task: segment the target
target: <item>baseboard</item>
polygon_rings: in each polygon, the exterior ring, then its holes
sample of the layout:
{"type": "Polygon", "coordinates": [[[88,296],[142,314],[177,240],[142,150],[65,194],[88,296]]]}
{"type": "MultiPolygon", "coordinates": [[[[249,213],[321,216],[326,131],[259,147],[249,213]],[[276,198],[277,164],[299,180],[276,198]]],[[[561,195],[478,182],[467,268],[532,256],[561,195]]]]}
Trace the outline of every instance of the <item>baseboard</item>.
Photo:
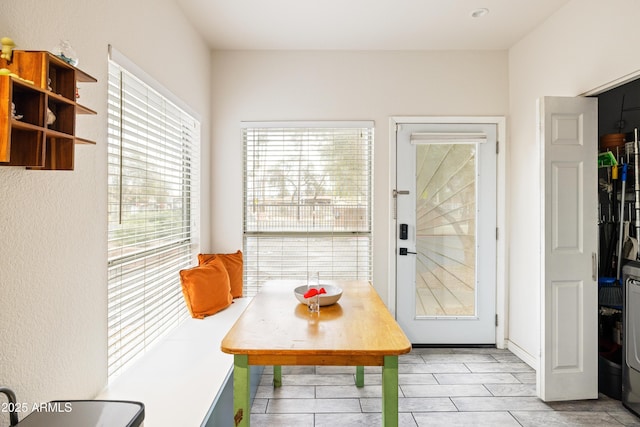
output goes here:
{"type": "Polygon", "coordinates": [[[507,340],[506,345],[507,345],[507,349],[536,371],[538,370],[538,359],[527,352],[519,346],[511,341],[507,340]]]}

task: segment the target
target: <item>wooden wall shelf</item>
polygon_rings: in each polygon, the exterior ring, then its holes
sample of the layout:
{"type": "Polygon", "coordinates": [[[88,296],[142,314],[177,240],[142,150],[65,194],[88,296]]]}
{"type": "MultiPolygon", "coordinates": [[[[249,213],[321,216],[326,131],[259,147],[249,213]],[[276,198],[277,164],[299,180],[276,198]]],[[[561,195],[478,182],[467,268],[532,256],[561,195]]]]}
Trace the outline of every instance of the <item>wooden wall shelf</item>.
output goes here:
{"type": "Polygon", "coordinates": [[[30,169],[39,170],[73,170],[74,164],[75,144],[95,144],[95,142],[75,136],[76,114],[96,115],[95,111],[76,102],[77,82],[97,82],[95,78],[60,59],[51,53],[43,51],[14,51],[12,61],[0,60],[0,68],[6,68],[21,78],[0,75],[0,166],[25,166],[30,169]],[[50,110],[55,116],[55,121],[47,125],[50,110]],[[14,103],[16,113],[20,118],[12,116],[12,103],[14,103]]]}

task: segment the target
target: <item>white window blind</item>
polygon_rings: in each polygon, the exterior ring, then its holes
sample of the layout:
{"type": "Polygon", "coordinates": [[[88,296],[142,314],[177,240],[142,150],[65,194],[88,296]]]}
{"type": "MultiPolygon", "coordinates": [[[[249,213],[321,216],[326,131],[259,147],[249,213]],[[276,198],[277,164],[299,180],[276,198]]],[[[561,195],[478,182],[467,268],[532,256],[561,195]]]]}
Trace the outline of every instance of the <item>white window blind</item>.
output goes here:
{"type": "Polygon", "coordinates": [[[254,295],[265,281],[276,279],[306,279],[309,272],[319,272],[321,278],[337,280],[371,279],[372,271],[372,164],[373,122],[355,123],[264,123],[246,124],[243,128],[244,156],[244,239],[245,295],[254,295]]]}
{"type": "Polygon", "coordinates": [[[179,279],[179,270],[191,266],[197,249],[196,242],[199,209],[198,204],[199,122],[149,85],[111,60],[109,66],[108,119],[108,371],[110,379],[120,373],[151,345],[187,316],[179,279]]]}

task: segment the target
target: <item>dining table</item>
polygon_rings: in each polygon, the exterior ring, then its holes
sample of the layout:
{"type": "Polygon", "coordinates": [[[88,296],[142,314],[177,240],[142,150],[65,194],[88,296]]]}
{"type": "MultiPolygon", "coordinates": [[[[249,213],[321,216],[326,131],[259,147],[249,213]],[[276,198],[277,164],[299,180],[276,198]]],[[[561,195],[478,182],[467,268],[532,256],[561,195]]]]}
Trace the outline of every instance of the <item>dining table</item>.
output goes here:
{"type": "Polygon", "coordinates": [[[299,365],[318,365],[355,366],[355,386],[364,387],[364,366],[382,366],[382,425],[386,427],[398,427],[398,356],[412,351],[410,342],[370,282],[362,280],[338,281],[322,281],[320,285],[332,285],[342,289],[342,294],[337,303],[320,307],[319,313],[310,312],[307,306],[296,299],[293,289],[306,283],[298,280],[273,280],[264,284],[223,339],[221,345],[221,351],[234,355],[233,384],[235,427],[250,426],[250,365],[274,366],[273,387],[282,387],[282,366],[299,365]]]}

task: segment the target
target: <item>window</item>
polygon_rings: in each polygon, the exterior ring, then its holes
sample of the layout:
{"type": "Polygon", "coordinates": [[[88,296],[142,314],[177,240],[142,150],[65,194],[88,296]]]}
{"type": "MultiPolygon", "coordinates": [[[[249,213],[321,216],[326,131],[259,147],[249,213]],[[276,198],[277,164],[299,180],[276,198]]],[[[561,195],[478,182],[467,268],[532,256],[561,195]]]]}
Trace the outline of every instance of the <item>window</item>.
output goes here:
{"type": "Polygon", "coordinates": [[[243,130],[244,154],[244,231],[245,295],[254,295],[265,281],[273,279],[293,279],[306,280],[308,272],[319,272],[321,278],[338,280],[371,279],[372,271],[372,213],[372,166],[373,122],[345,123],[245,123],[243,130]]]}
{"type": "Polygon", "coordinates": [[[179,279],[179,270],[191,266],[197,249],[196,242],[198,218],[198,155],[200,128],[199,122],[147,83],[114,61],[109,61],[108,123],[108,374],[111,379],[120,373],[151,345],[187,316],[179,279]]]}

